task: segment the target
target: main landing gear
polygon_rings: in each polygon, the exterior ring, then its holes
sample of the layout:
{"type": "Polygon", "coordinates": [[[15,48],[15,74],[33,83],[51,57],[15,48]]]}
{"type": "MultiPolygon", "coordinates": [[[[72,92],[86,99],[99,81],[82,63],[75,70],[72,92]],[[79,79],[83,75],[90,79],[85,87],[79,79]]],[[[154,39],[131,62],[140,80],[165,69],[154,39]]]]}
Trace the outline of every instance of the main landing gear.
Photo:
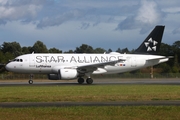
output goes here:
{"type": "MultiPolygon", "coordinates": [[[[93,83],[93,79],[91,78],[87,78],[86,81],[87,84],[92,84],[93,83]]],[[[84,82],[84,78],[80,77],[79,79],[78,77],[78,82],[79,84],[83,84],[84,82]]]]}
{"type": "Polygon", "coordinates": [[[33,84],[33,74],[30,75],[30,80],[28,82],[29,84],[33,84]]]}

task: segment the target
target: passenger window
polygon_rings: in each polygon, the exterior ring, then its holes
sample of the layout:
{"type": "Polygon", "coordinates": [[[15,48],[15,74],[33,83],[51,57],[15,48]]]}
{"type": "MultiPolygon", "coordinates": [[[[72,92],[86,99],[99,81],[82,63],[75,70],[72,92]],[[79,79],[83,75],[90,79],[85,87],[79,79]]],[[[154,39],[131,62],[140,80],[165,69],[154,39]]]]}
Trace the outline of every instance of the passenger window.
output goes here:
{"type": "Polygon", "coordinates": [[[22,58],[21,60],[20,58],[20,62],[23,62],[22,58]]]}

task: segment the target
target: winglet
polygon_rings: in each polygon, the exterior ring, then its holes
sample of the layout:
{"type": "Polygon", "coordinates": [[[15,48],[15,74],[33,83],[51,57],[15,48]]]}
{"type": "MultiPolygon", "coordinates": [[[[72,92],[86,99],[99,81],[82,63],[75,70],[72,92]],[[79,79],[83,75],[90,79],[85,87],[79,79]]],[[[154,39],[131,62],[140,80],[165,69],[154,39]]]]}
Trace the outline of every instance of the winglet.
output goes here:
{"type": "Polygon", "coordinates": [[[152,31],[143,42],[135,51],[135,53],[146,54],[157,54],[160,48],[161,43],[164,30],[165,26],[156,26],[152,31]]]}

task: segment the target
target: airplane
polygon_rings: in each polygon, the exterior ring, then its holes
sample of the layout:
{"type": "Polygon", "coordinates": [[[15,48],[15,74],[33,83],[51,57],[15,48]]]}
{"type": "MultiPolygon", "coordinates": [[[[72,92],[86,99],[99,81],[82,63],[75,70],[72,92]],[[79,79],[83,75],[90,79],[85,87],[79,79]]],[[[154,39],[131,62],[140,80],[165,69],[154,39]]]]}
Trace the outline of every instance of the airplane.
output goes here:
{"type": "Polygon", "coordinates": [[[137,49],[136,49],[134,54],[121,54],[117,52],[106,53],[102,54],[68,54],[64,53],[60,54],[53,53],[35,53],[22,55],[17,57],[12,61],[8,63],[5,67],[8,71],[16,72],[21,73],[27,73],[31,74],[30,76],[29,84],[33,84],[33,76],[32,74],[41,73],[43,74],[47,74],[49,80],[70,80],[77,79],[77,80],[79,84],[83,84],[85,80],[84,79],[83,77],[87,76],[86,82],[87,84],[91,84],[93,83],[93,79],[91,77],[92,74],[112,74],[119,73],[136,70],[142,68],[159,64],[168,61],[170,57],[163,56],[159,55],[157,55],[158,50],[159,51],[162,38],[165,26],[159,25],[160,26],[156,26],[137,49]]]}

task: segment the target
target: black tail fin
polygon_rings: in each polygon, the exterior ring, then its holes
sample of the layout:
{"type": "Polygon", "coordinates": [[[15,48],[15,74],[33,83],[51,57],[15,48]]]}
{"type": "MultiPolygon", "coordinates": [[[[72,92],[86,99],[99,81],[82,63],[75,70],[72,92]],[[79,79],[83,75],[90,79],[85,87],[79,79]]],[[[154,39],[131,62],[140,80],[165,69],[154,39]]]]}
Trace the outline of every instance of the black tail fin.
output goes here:
{"type": "Polygon", "coordinates": [[[135,53],[144,54],[157,54],[160,48],[162,38],[165,26],[156,26],[148,36],[143,42],[135,51],[135,53]]]}

